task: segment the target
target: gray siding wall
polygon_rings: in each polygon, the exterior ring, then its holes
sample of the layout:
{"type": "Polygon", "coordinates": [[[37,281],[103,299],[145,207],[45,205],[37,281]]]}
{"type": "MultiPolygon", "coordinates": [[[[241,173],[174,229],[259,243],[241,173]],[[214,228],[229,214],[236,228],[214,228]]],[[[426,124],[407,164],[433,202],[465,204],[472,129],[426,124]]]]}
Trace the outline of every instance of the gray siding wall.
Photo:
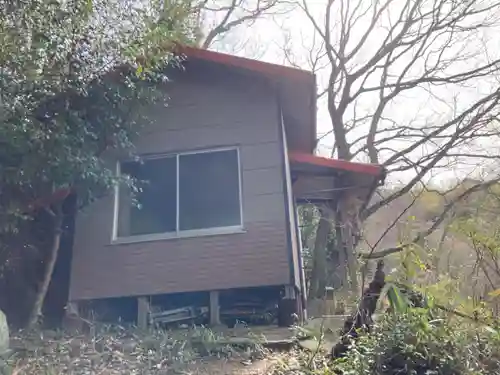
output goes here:
{"type": "Polygon", "coordinates": [[[244,233],[175,239],[117,245],[111,244],[114,204],[114,199],[111,195],[96,202],[80,213],[77,218],[70,290],[70,300],[223,289],[241,287],[288,284],[290,280],[290,272],[283,184],[282,146],[280,142],[280,125],[276,99],[273,90],[262,85],[246,85],[239,90],[222,85],[197,82],[192,79],[170,85],[167,90],[171,98],[168,108],[160,106],[152,108],[156,124],[146,130],[136,143],[139,153],[170,152],[236,145],[240,148],[242,183],[244,233]]]}

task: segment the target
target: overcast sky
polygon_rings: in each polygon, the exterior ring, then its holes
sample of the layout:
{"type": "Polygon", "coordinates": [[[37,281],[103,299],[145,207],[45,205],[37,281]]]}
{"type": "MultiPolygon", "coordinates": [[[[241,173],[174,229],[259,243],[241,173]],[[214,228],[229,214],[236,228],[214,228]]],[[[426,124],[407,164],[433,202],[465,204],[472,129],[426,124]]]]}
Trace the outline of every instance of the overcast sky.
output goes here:
{"type": "MultiPolygon", "coordinates": [[[[289,13],[258,21],[255,25],[240,28],[214,45],[213,49],[275,63],[287,64],[282,50],[286,40],[296,59],[296,63],[305,69],[310,69],[307,60],[307,51],[313,43],[314,29],[302,10],[298,9],[289,13]]],[[[455,88],[445,87],[433,90],[431,95],[424,90],[416,90],[409,92],[392,104],[386,113],[392,120],[403,123],[412,120],[424,127],[426,123],[441,122],[449,118],[454,108],[461,107],[475,100],[490,89],[492,84],[491,80],[478,82],[474,86],[455,88]]],[[[487,44],[490,59],[500,48],[500,39],[491,35],[498,35],[499,29],[472,36],[471,40],[461,41],[460,49],[467,45],[466,51],[477,56],[476,62],[485,60],[483,43],[487,44]]],[[[463,162],[458,165],[428,176],[434,181],[444,180],[482,169],[483,164],[476,160],[470,160],[467,165],[463,162]]],[[[320,100],[318,114],[318,136],[328,133],[332,128],[324,101],[320,100]]],[[[370,56],[370,47],[375,48],[384,35],[384,30],[376,30],[360,57],[370,56]]],[[[318,0],[309,0],[308,4],[313,13],[321,18],[325,2],[318,0]]],[[[319,152],[326,155],[330,154],[333,139],[331,135],[323,138],[319,147],[319,152]]],[[[485,147],[491,154],[499,154],[498,139],[488,144],[475,145],[484,151],[485,147]]],[[[328,67],[317,71],[318,86],[323,88],[329,73],[328,67]]],[[[367,96],[357,105],[369,114],[373,103],[367,96]]],[[[415,172],[409,172],[392,176],[391,181],[406,180],[413,176],[415,172]]],[[[410,141],[402,139],[391,145],[395,149],[402,147],[410,141]]],[[[359,29],[353,29],[354,38],[367,27],[361,23],[359,29]]],[[[361,136],[366,133],[366,128],[361,128],[353,137],[361,136]]],[[[421,154],[431,151],[427,148],[417,151],[421,154]]],[[[367,0],[360,0],[368,6],[367,0]]],[[[475,63],[469,59],[466,64],[475,63]]],[[[458,64],[454,69],[461,69],[458,64]]],[[[491,162],[486,168],[491,168],[491,162]]]]}

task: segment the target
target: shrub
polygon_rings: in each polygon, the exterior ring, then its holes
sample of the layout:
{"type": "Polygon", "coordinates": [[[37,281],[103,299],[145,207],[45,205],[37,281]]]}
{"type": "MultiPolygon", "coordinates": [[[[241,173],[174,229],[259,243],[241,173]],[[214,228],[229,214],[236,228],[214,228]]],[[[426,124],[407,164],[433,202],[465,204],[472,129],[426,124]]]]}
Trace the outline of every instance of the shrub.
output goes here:
{"type": "Polygon", "coordinates": [[[360,338],[351,349],[347,357],[337,360],[334,368],[341,371],[344,375],[390,375],[401,374],[424,375],[491,375],[500,373],[500,335],[496,330],[448,317],[441,313],[422,309],[408,309],[405,313],[394,315],[389,314],[382,317],[371,334],[360,338]]]}

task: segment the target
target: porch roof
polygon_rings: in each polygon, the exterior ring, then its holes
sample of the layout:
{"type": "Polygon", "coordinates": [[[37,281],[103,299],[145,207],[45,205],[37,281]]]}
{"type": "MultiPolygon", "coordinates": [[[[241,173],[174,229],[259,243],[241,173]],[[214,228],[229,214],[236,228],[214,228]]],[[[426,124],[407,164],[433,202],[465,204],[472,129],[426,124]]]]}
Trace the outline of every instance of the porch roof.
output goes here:
{"type": "Polygon", "coordinates": [[[301,168],[305,170],[309,169],[311,171],[318,170],[323,170],[327,173],[342,171],[354,173],[361,173],[377,177],[382,175],[384,169],[381,165],[361,163],[323,157],[311,154],[299,152],[289,152],[289,159],[294,165],[296,169],[301,168]]]}
{"type": "Polygon", "coordinates": [[[362,200],[370,199],[372,194],[378,186],[384,182],[386,172],[384,167],[379,165],[360,163],[328,158],[299,152],[289,152],[290,169],[292,176],[294,194],[297,201],[312,203],[330,201],[338,194],[347,192],[352,193],[356,197],[362,200]]]}

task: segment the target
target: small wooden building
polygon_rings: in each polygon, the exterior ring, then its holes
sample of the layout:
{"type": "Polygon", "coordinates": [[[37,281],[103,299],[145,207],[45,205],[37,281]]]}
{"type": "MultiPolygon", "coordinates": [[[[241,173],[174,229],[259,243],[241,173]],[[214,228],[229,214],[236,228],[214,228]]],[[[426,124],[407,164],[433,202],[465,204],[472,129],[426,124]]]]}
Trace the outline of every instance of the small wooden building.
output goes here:
{"type": "Polygon", "coordinates": [[[142,163],[124,159],[108,160],[121,172],[149,181],[138,198],[141,207],[134,205],[127,190],[122,187],[78,213],[73,250],[69,298],[71,302],[127,297],[137,298],[141,315],[151,297],[200,292],[209,296],[212,322],[218,322],[219,293],[234,289],[275,287],[281,291],[280,298],[299,315],[305,307],[305,292],[301,260],[301,249],[295,204],[301,200],[331,200],[339,181],[352,185],[350,191],[369,193],[383,177],[381,167],[322,158],[313,154],[316,143],[316,93],[315,76],[309,72],[204,50],[185,48],[185,69],[173,72],[164,89],[170,98],[168,106],[150,107],[154,123],[143,131],[136,144],[142,163]]]}

